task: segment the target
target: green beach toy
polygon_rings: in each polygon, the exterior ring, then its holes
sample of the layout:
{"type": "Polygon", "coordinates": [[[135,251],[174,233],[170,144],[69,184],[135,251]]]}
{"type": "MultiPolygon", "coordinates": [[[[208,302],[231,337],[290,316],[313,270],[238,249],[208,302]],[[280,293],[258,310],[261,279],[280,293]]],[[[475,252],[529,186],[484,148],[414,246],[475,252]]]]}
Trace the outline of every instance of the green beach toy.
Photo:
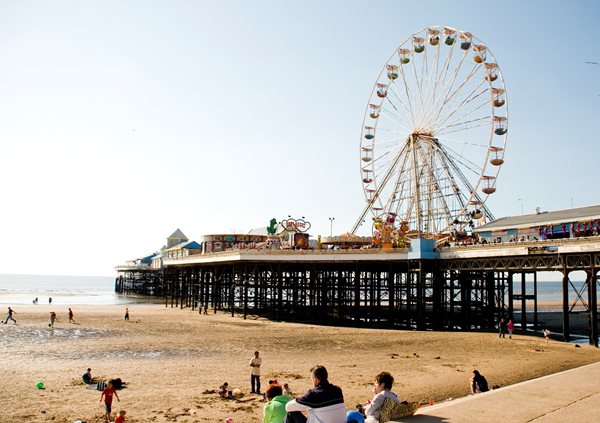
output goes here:
{"type": "Polygon", "coordinates": [[[44,387],[44,383],[40,381],[41,382],[38,382],[36,386],[37,386],[38,389],[43,389],[44,387]]]}

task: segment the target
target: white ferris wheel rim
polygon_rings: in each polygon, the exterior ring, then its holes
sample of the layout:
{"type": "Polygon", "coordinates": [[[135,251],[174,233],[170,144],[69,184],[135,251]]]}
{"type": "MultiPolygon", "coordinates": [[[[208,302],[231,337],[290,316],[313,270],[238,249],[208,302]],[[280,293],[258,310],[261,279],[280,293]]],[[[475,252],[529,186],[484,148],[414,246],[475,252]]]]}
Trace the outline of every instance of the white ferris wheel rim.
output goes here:
{"type": "MultiPolygon", "coordinates": [[[[381,68],[374,83],[366,106],[362,125],[360,142],[361,162],[360,171],[367,206],[358,220],[353,230],[355,232],[368,211],[372,213],[374,218],[377,217],[376,202],[380,202],[378,208],[384,214],[390,212],[383,204],[389,204],[392,200],[380,197],[382,188],[386,185],[388,181],[378,182],[384,185],[381,189],[378,185],[376,172],[373,163],[364,164],[364,154],[370,150],[372,161],[376,162],[379,157],[375,157],[376,145],[374,139],[365,139],[365,129],[371,127],[374,133],[387,130],[379,127],[379,112],[377,120],[370,117],[369,110],[373,104],[379,104],[380,111],[387,99],[398,112],[398,110],[387,96],[379,102],[375,101],[379,86],[390,71],[389,65],[395,66],[397,70],[401,70],[406,90],[405,92],[412,116],[412,130],[408,128],[413,135],[422,129],[436,135],[436,128],[431,129],[431,124],[437,122],[431,120],[431,113],[437,114],[436,120],[446,105],[448,100],[447,96],[452,89],[456,78],[465,59],[472,52],[481,53],[483,60],[475,65],[463,84],[469,81],[476,71],[487,75],[489,65],[494,71],[497,79],[487,80],[486,88],[478,96],[489,90],[490,95],[494,90],[501,93],[504,100],[502,110],[497,116],[495,107],[491,105],[489,115],[483,118],[490,120],[478,126],[490,126],[489,136],[485,142],[477,143],[470,143],[463,140],[439,137],[443,140],[465,144],[478,145],[486,148],[478,177],[471,185],[472,189],[463,195],[467,199],[456,213],[454,222],[468,212],[470,204],[478,204],[483,209],[491,192],[495,191],[497,178],[502,165],[489,166],[490,154],[501,152],[502,163],[506,149],[507,132],[499,136],[493,130],[499,116],[506,129],[508,124],[508,100],[504,78],[499,65],[491,50],[478,38],[467,32],[448,26],[430,26],[413,33],[402,42],[387,59],[381,68]],[[421,113],[429,112],[428,117],[415,120],[404,71],[401,63],[395,65],[394,60],[403,48],[409,51],[413,72],[417,73],[415,64],[417,55],[421,54],[423,58],[420,70],[422,74],[427,67],[427,54],[435,54],[436,64],[435,73],[433,69],[433,61],[431,66],[432,70],[428,77],[427,90],[429,90],[432,74],[437,79],[436,86],[443,74],[445,84],[452,54],[459,44],[459,38],[463,38],[463,34],[468,34],[469,48],[463,50],[463,56],[454,70],[455,75],[448,88],[444,101],[438,106],[439,110],[424,110],[423,100],[420,96],[421,113]],[[445,72],[438,72],[440,52],[443,47],[448,47],[450,51],[445,58],[447,63],[445,72]],[[422,39],[423,49],[419,52],[414,51],[415,39],[422,39]],[[437,44],[430,44],[431,40],[427,37],[436,31],[439,35],[437,44]],[[448,33],[454,39],[453,44],[444,46],[443,33],[448,39],[448,33]],[[368,171],[372,173],[372,181],[368,183],[364,182],[370,178],[364,176],[368,171]],[[488,192],[477,193],[484,182],[488,192]],[[420,127],[416,126],[417,120],[420,127]]],[[[452,224],[446,224],[443,228],[439,227],[429,232],[435,233],[442,232],[447,232],[452,224]]],[[[390,79],[384,91],[392,92],[395,81],[390,79]]],[[[435,87],[432,95],[434,107],[440,100],[434,99],[435,93],[435,87]]],[[[422,80],[419,87],[419,92],[422,97],[422,80]]],[[[463,104],[459,104],[450,116],[458,110],[463,104]]],[[[471,93],[465,101],[472,101],[471,93]]],[[[454,96],[462,88],[462,84],[458,90],[451,95],[454,96]]],[[[406,137],[406,131],[397,131],[406,137]]],[[[485,83],[482,80],[477,87],[478,88],[485,83]]],[[[460,127],[453,132],[461,133],[460,127]]],[[[386,141],[391,143],[397,141],[393,139],[386,141]]],[[[396,195],[397,191],[395,189],[391,195],[396,195]]],[[[402,143],[402,136],[397,140],[402,143]]],[[[469,187],[469,182],[464,185],[469,187]]],[[[418,76],[414,79],[418,82],[418,76]]],[[[445,89],[443,85],[441,92],[445,89]]],[[[386,143],[381,141],[380,145],[386,143]]],[[[398,71],[395,76],[398,78],[398,71]]],[[[425,94],[429,96],[429,91],[425,94]]],[[[436,137],[434,141],[439,141],[436,137]]],[[[423,229],[419,227],[419,232],[423,229]]]]}

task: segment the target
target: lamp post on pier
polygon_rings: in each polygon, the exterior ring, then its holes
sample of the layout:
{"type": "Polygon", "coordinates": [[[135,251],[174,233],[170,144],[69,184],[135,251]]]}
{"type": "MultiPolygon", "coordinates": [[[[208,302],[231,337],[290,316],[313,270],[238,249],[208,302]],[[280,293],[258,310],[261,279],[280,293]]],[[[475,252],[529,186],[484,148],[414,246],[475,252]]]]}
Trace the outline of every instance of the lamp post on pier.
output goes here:
{"type": "Polygon", "coordinates": [[[333,222],[335,219],[335,217],[329,217],[330,225],[330,237],[332,237],[332,232],[333,222]]]}

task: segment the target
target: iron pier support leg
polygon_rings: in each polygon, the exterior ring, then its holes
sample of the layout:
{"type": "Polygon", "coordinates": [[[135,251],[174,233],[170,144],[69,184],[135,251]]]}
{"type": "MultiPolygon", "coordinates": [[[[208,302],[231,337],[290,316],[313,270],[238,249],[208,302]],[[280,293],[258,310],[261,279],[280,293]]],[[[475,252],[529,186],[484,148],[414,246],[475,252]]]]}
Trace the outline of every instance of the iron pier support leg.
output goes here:
{"type": "Polygon", "coordinates": [[[522,271],[521,276],[521,329],[526,332],[527,328],[527,321],[526,300],[527,295],[526,282],[526,273],[522,271]]]}
{"type": "Polygon", "coordinates": [[[597,304],[597,276],[596,269],[592,269],[588,274],[588,289],[589,297],[590,319],[590,337],[589,341],[590,345],[595,345],[593,346],[598,347],[598,337],[597,304]]]}
{"type": "Polygon", "coordinates": [[[570,273],[566,270],[563,270],[562,288],[563,300],[562,308],[563,318],[563,336],[565,343],[570,341],[569,314],[569,297],[568,293],[569,281],[568,274],[570,273]]]}

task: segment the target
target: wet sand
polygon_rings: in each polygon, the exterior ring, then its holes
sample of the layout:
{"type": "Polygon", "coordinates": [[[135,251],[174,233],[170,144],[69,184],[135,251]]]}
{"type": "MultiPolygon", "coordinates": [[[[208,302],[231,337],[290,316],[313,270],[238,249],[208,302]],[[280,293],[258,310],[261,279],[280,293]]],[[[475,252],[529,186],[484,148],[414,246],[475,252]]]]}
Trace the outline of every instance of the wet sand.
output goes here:
{"type": "Polygon", "coordinates": [[[324,364],[329,370],[331,382],[343,387],[347,408],[371,398],[370,389],[373,376],[381,370],[389,370],[396,378],[394,389],[402,398],[426,404],[468,394],[468,379],[472,370],[477,369],[488,378],[489,384],[502,386],[594,362],[600,361],[600,350],[583,344],[578,348],[571,344],[554,341],[547,343],[539,336],[515,334],[512,339],[499,339],[496,333],[427,332],[376,330],[307,325],[234,317],[227,314],[211,314],[204,316],[187,309],[167,308],[156,304],[130,307],[131,321],[123,321],[123,306],[74,306],[76,324],[68,324],[67,308],[51,307],[60,316],[54,331],[47,327],[50,305],[15,307],[17,324],[0,325],[0,377],[5,388],[0,391],[0,403],[4,404],[2,422],[73,422],[79,419],[92,423],[103,422],[103,409],[99,403],[100,393],[83,385],[79,377],[90,366],[95,377],[122,378],[128,386],[117,393],[122,400],[113,404],[114,411],[122,408],[128,411],[127,422],[222,422],[231,415],[235,423],[262,422],[263,397],[249,394],[249,361],[255,349],[263,356],[262,376],[263,391],[268,379],[277,378],[280,383],[287,382],[295,393],[304,393],[309,387],[309,369],[315,364],[324,364]],[[214,392],[226,380],[233,388],[240,387],[246,395],[232,399],[220,399],[214,392]],[[45,389],[36,389],[37,381],[44,381],[45,389]]]}

